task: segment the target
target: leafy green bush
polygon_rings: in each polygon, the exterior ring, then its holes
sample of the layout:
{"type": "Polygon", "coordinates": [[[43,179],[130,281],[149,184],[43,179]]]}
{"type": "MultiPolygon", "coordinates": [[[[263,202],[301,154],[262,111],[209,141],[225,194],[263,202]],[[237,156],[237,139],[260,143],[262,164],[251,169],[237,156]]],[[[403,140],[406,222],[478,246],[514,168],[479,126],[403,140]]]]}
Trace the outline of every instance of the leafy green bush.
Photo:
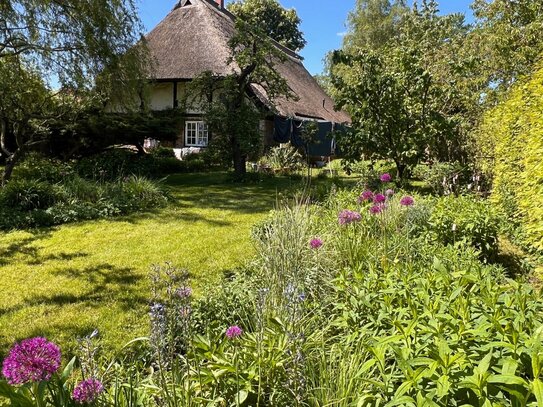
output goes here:
{"type": "Polygon", "coordinates": [[[438,162],[431,165],[418,164],[413,170],[413,176],[425,182],[435,195],[441,195],[458,194],[461,192],[467,192],[470,190],[477,190],[476,180],[472,179],[469,169],[459,163],[446,163],[438,162]]]}
{"type": "Polygon", "coordinates": [[[21,179],[41,181],[52,183],[56,183],[60,182],[74,174],[73,166],[69,163],[54,159],[46,158],[37,153],[29,153],[20,164],[15,167],[12,177],[16,179],[21,179]]]}
{"type": "Polygon", "coordinates": [[[460,196],[458,197],[443,197],[436,200],[429,222],[429,228],[435,235],[439,242],[446,245],[464,242],[480,251],[482,256],[486,259],[493,259],[497,253],[498,247],[498,233],[500,221],[498,217],[488,201],[483,200],[468,196],[460,196]]]}
{"type": "Polygon", "coordinates": [[[513,406],[518,405],[541,405],[543,398],[540,379],[543,356],[541,350],[543,336],[541,315],[543,303],[533,287],[500,279],[492,268],[481,265],[473,256],[469,268],[459,267],[454,257],[463,256],[456,251],[450,253],[453,266],[445,266],[438,250],[432,264],[420,263],[416,266],[395,265],[385,274],[371,267],[344,273],[336,280],[337,294],[333,301],[336,317],[324,336],[324,341],[340,329],[342,333],[332,340],[334,355],[327,352],[320,355],[322,371],[313,371],[309,376],[314,388],[318,389],[320,406],[331,400],[322,396],[322,389],[332,388],[333,395],[346,401],[344,405],[432,405],[436,406],[489,405],[513,406]],[[356,352],[356,359],[343,358],[341,369],[325,361],[350,352],[356,352]],[[352,375],[346,378],[344,372],[348,366],[352,375]],[[333,383],[347,383],[342,388],[333,383]]]}
{"type": "Polygon", "coordinates": [[[175,158],[175,154],[173,150],[173,148],[161,147],[157,147],[150,150],[150,154],[154,157],[159,158],[175,158]]]}
{"type": "Polygon", "coordinates": [[[543,64],[528,78],[519,82],[513,89],[506,100],[485,115],[483,122],[478,132],[478,144],[480,148],[480,166],[493,179],[492,200],[497,207],[504,212],[510,223],[514,223],[522,229],[521,234],[524,238],[524,242],[536,250],[543,251],[543,159],[543,115],[543,90],[541,84],[543,80],[543,64]]]}
{"type": "Polygon", "coordinates": [[[149,172],[149,161],[148,156],[140,156],[136,153],[132,151],[124,149],[110,149],[99,154],[81,159],[76,165],[76,169],[79,175],[87,179],[112,181],[126,176],[135,175],[147,175],[149,172]]]}
{"type": "Polygon", "coordinates": [[[0,190],[0,203],[6,206],[17,210],[28,211],[39,209],[44,209],[54,204],[59,198],[60,191],[58,187],[44,181],[25,179],[15,179],[11,181],[0,190]]]}
{"type": "Polygon", "coordinates": [[[69,222],[114,216],[139,211],[143,211],[166,204],[168,197],[158,183],[142,177],[131,176],[109,182],[85,179],[74,173],[67,164],[51,161],[31,155],[22,165],[21,169],[0,191],[0,229],[24,228],[55,225],[69,222]],[[41,171],[33,171],[31,166],[35,164],[41,171]]]}
{"type": "Polygon", "coordinates": [[[289,173],[301,169],[304,165],[303,158],[296,148],[289,144],[286,146],[279,146],[271,148],[269,152],[259,161],[261,165],[267,166],[277,172],[289,173]]]}

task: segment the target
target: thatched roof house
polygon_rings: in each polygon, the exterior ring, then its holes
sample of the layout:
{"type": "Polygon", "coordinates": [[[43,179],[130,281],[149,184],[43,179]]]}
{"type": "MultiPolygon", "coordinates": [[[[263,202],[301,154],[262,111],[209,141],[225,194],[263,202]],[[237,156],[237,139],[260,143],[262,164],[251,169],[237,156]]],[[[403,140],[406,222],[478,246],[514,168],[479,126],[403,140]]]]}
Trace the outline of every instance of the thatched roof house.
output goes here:
{"type": "MultiPolygon", "coordinates": [[[[186,83],[192,80],[206,70],[218,75],[227,75],[236,71],[236,66],[226,64],[230,53],[228,42],[235,30],[234,16],[224,8],[222,0],[180,0],[174,8],[146,37],[155,65],[153,74],[155,83],[151,93],[151,107],[158,110],[177,106],[186,89],[186,83]]],[[[273,132],[273,117],[278,116],[284,119],[305,120],[317,120],[322,122],[337,123],[349,122],[350,118],[346,113],[334,110],[334,103],[305,68],[300,57],[294,52],[276,43],[277,47],[286,55],[285,61],[276,64],[275,68],[287,82],[297,99],[279,99],[274,102],[273,112],[262,125],[262,129],[270,139],[273,132]]],[[[186,112],[187,120],[184,135],[178,143],[182,146],[202,146],[207,144],[208,137],[206,128],[196,107],[186,112]]],[[[264,104],[269,105],[264,95],[255,88],[255,94],[264,104]]]]}

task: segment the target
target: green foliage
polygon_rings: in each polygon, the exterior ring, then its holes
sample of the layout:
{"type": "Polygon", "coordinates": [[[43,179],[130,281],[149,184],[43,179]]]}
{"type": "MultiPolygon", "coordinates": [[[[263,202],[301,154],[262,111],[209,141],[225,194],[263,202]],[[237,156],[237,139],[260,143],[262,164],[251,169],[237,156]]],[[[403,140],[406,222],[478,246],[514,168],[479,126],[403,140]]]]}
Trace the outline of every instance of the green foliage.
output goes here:
{"type": "Polygon", "coordinates": [[[60,182],[65,179],[71,177],[74,173],[73,165],[69,163],[55,159],[46,158],[42,155],[35,153],[30,153],[25,158],[14,170],[13,177],[21,179],[29,179],[47,182],[52,184],[60,182]]]}
{"type": "Polygon", "coordinates": [[[128,110],[139,107],[138,100],[142,98],[144,85],[141,79],[147,76],[149,60],[144,43],[139,41],[141,28],[134,2],[130,0],[89,1],[75,0],[68,5],[58,1],[18,0],[0,4],[3,26],[0,36],[0,89],[3,96],[0,102],[0,135],[2,151],[8,158],[3,181],[9,180],[14,166],[25,152],[49,141],[58,121],[68,121],[72,126],[78,123],[90,100],[103,108],[110,99],[114,99],[128,110]],[[53,82],[61,87],[61,91],[54,93],[48,88],[53,82]]]}
{"type": "MultiPolygon", "coordinates": [[[[4,215],[0,219],[0,228],[5,229],[55,225],[82,220],[101,218],[147,210],[165,205],[167,201],[166,194],[156,182],[137,176],[124,176],[124,178],[109,179],[105,182],[106,177],[101,177],[100,181],[85,179],[79,176],[69,164],[45,159],[36,155],[30,155],[15,172],[15,177],[0,190],[0,213],[4,215]]],[[[115,168],[115,163],[112,159],[110,168],[115,168]]]]}
{"type": "Polygon", "coordinates": [[[200,101],[207,101],[204,106],[206,122],[214,135],[208,148],[232,157],[232,162],[237,176],[244,176],[246,172],[246,162],[248,158],[255,158],[261,153],[262,141],[259,125],[261,113],[255,106],[261,106],[261,101],[256,99],[248,101],[248,95],[253,94],[251,87],[256,85],[261,86],[270,105],[278,97],[291,97],[292,93],[285,80],[275,69],[275,64],[285,60],[286,56],[265,34],[261,27],[253,26],[241,19],[236,20],[235,33],[228,41],[230,52],[228,63],[235,63],[239,68],[239,72],[223,78],[215,75],[211,72],[204,72],[191,83],[192,91],[200,101]],[[220,98],[209,98],[216,93],[220,93],[220,98]]]}
{"type": "Polygon", "coordinates": [[[530,74],[536,68],[543,50],[539,37],[543,24],[543,4],[537,1],[527,0],[521,0],[513,2],[506,0],[496,0],[491,2],[484,0],[475,0],[472,5],[476,19],[476,26],[472,33],[470,41],[474,53],[478,53],[481,57],[481,68],[484,79],[490,84],[489,89],[490,93],[507,91],[522,76],[530,74]]]}
{"type": "Polygon", "coordinates": [[[468,168],[459,162],[451,163],[436,162],[429,165],[421,164],[417,166],[413,169],[413,176],[418,179],[422,180],[432,191],[436,195],[442,195],[457,194],[461,192],[467,192],[471,190],[476,191],[480,184],[477,180],[472,178],[468,168]]]}
{"type": "Polygon", "coordinates": [[[261,165],[268,166],[277,172],[290,172],[300,170],[303,166],[303,160],[301,155],[293,146],[289,145],[285,147],[281,146],[273,147],[260,161],[261,165]]]}
{"type": "Polygon", "coordinates": [[[285,10],[277,0],[237,0],[227,5],[228,10],[252,26],[257,27],[270,37],[282,45],[294,51],[299,51],[305,46],[306,42],[300,29],[301,20],[294,8],[285,10]]]}
{"type": "Polygon", "coordinates": [[[59,199],[59,189],[47,182],[29,179],[21,179],[19,180],[14,180],[6,185],[1,191],[0,196],[0,200],[1,204],[16,210],[27,211],[31,211],[37,209],[44,209],[53,205],[59,199]]]}
{"type": "Polygon", "coordinates": [[[543,166],[541,158],[543,150],[543,121],[540,113],[543,109],[542,96],[543,67],[514,87],[506,100],[486,114],[477,135],[481,154],[480,166],[494,180],[491,199],[504,214],[511,226],[519,226],[525,243],[537,250],[543,250],[543,166]]]}
{"type": "Polygon", "coordinates": [[[387,45],[390,41],[398,38],[399,34],[399,25],[403,16],[409,10],[403,0],[396,0],[392,2],[389,0],[357,0],[354,10],[349,13],[348,21],[349,27],[348,33],[344,36],[344,48],[349,49],[369,48],[376,50],[387,45]]]}
{"type": "Polygon", "coordinates": [[[245,270],[237,270],[230,274],[223,276],[218,284],[214,283],[205,289],[205,295],[196,299],[193,305],[193,311],[194,329],[199,333],[203,335],[210,333],[214,335],[220,335],[224,333],[224,328],[234,324],[238,324],[245,330],[250,330],[254,329],[256,321],[255,316],[256,288],[257,286],[254,275],[245,270]]]}
{"type": "MultiPolygon", "coordinates": [[[[341,51],[336,51],[332,56],[330,70],[335,99],[339,107],[346,109],[353,119],[353,129],[337,138],[344,157],[352,162],[364,159],[391,159],[397,164],[399,178],[403,178],[405,169],[413,166],[423,159],[450,161],[466,159],[465,142],[467,133],[476,117],[480,97],[479,84],[468,79],[474,64],[474,58],[465,52],[466,33],[468,29],[461,15],[439,15],[435,1],[423,2],[420,9],[416,7],[409,9],[397,5],[401,18],[382,4],[378,5],[372,4],[390,17],[394,29],[387,42],[375,45],[368,39],[363,40],[364,47],[353,47],[347,42],[341,51]]],[[[352,37],[364,36],[364,26],[354,25],[352,37]]],[[[372,27],[382,20],[371,22],[366,15],[360,23],[372,27]]],[[[369,5],[359,13],[372,13],[369,5]]]]}
{"type": "MultiPolygon", "coordinates": [[[[480,261],[478,251],[468,245],[448,245],[430,238],[421,230],[428,222],[432,205],[460,226],[466,225],[465,235],[476,232],[479,240],[485,231],[471,229],[463,219],[486,223],[487,208],[467,197],[429,198],[416,197],[413,206],[402,206],[399,192],[387,199],[380,213],[371,213],[372,202],[356,200],[359,191],[337,190],[321,205],[310,205],[304,200],[277,209],[253,231],[258,254],[249,273],[234,273],[218,287],[207,290],[200,300],[179,293],[178,288],[186,288],[190,274],[171,266],[157,268],[163,277],[153,277],[152,324],[149,349],[140,349],[134,356],[102,361],[107,390],[103,397],[116,406],[134,405],[127,396],[117,397],[120,389],[144,402],[160,400],[165,406],[271,406],[374,406],[378,405],[487,406],[536,406],[543,402],[541,379],[543,358],[543,302],[540,292],[530,284],[506,279],[502,269],[480,261]],[[338,224],[338,214],[346,207],[361,214],[350,223],[338,224]],[[225,336],[227,326],[240,325],[244,330],[237,339],[225,336]],[[319,236],[322,246],[311,247],[310,240],[319,236]],[[469,211],[483,213],[474,217],[469,211]]],[[[122,352],[133,352],[127,346],[122,352]]]]}
{"type": "Polygon", "coordinates": [[[491,260],[495,258],[498,248],[498,232],[500,225],[500,220],[488,201],[483,200],[468,196],[453,197],[449,196],[447,197],[439,198],[436,202],[429,220],[429,230],[434,233],[439,242],[446,245],[463,244],[467,244],[475,248],[480,251],[483,258],[491,260]]]}

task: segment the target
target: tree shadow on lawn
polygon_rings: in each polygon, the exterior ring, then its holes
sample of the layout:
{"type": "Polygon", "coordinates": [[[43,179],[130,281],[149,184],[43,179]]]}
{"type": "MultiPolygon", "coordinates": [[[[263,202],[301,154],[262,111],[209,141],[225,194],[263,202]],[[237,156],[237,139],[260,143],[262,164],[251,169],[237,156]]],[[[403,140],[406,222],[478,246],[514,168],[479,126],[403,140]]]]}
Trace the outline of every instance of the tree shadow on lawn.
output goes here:
{"type": "Polygon", "coordinates": [[[292,179],[285,177],[265,178],[261,181],[242,183],[232,182],[226,173],[194,174],[194,178],[187,178],[185,174],[173,176],[166,181],[166,185],[169,187],[175,203],[178,207],[185,208],[217,209],[245,213],[262,213],[273,209],[275,203],[285,194],[290,194],[303,185],[302,181],[298,178],[292,179]]]}
{"type": "Polygon", "coordinates": [[[54,292],[49,295],[38,294],[33,296],[30,292],[21,303],[8,308],[0,309],[0,316],[16,312],[28,307],[44,305],[61,306],[88,303],[89,307],[94,307],[98,304],[106,303],[108,299],[114,299],[115,303],[119,305],[123,311],[129,311],[140,305],[148,304],[149,298],[142,293],[139,283],[146,277],[127,267],[118,267],[108,264],[101,264],[80,268],[66,268],[52,272],[52,274],[58,274],[75,279],[85,284],[85,291],[81,295],[67,292],[54,292]]]}
{"type": "Polygon", "coordinates": [[[12,262],[17,256],[23,255],[35,259],[39,257],[39,248],[34,245],[35,242],[49,238],[52,232],[51,228],[46,230],[30,230],[31,236],[26,236],[22,238],[15,239],[6,246],[0,245],[0,266],[6,265],[12,262]]]}

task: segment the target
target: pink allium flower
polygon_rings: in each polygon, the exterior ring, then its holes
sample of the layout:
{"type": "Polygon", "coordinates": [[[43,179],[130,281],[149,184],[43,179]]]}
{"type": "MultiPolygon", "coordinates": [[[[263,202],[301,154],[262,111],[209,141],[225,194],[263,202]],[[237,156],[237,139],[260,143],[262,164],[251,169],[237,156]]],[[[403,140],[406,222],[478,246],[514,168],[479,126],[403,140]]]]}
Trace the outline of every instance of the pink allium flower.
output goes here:
{"type": "Polygon", "coordinates": [[[359,221],[361,219],[361,215],[357,212],[349,210],[342,210],[338,216],[338,221],[340,225],[346,225],[355,222],[359,221]]]}
{"type": "Polygon", "coordinates": [[[392,179],[391,175],[389,173],[385,173],[380,176],[380,178],[381,182],[386,183],[390,182],[392,179]]]}
{"type": "Polygon", "coordinates": [[[235,326],[230,326],[226,331],[226,337],[229,339],[235,339],[241,336],[243,332],[243,331],[239,326],[233,325],[235,326]]]}
{"type": "Polygon", "coordinates": [[[72,396],[75,401],[80,404],[90,404],[96,401],[100,394],[102,394],[104,390],[103,384],[98,380],[94,378],[89,378],[77,384],[73,391],[72,396]]]}
{"type": "Polygon", "coordinates": [[[366,201],[372,200],[374,196],[373,192],[369,190],[365,190],[367,191],[362,192],[358,199],[358,203],[360,203],[366,201]]]}
{"type": "Polygon", "coordinates": [[[394,190],[392,189],[387,189],[385,193],[385,195],[389,197],[394,195],[394,190]]]}
{"type": "Polygon", "coordinates": [[[370,213],[375,215],[376,214],[380,214],[384,210],[384,206],[382,205],[375,205],[371,207],[370,206],[369,212],[370,210],[370,213]]]}
{"type": "Polygon", "coordinates": [[[414,200],[413,197],[409,196],[405,196],[401,198],[400,203],[401,205],[406,206],[411,206],[414,204],[414,200]]]}
{"type": "Polygon", "coordinates": [[[49,380],[54,373],[59,369],[61,361],[61,353],[58,346],[42,337],[37,337],[24,340],[13,346],[3,363],[2,372],[8,381],[12,385],[49,380]]]}
{"type": "Polygon", "coordinates": [[[373,199],[373,202],[379,204],[379,203],[383,203],[387,200],[386,199],[385,195],[378,193],[380,194],[376,194],[373,199]]]}
{"type": "Polygon", "coordinates": [[[320,248],[323,244],[323,241],[319,238],[315,238],[310,241],[310,246],[312,249],[316,249],[320,248]]]}

